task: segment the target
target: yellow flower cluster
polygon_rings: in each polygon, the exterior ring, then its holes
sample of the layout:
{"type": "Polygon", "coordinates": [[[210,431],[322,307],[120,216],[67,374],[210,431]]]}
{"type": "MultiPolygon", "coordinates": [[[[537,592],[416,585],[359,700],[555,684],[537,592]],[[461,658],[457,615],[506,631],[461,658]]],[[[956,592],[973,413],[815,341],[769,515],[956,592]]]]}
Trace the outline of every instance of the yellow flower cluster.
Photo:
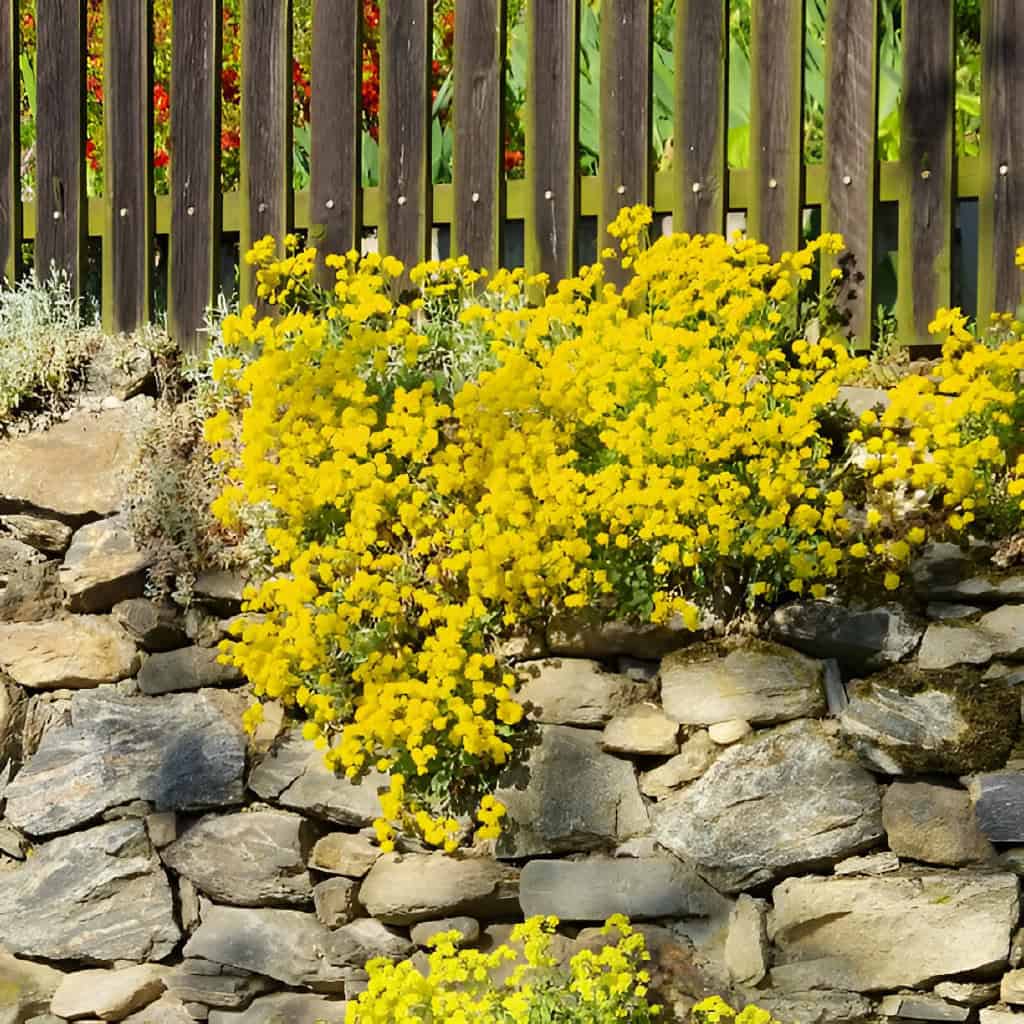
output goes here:
{"type": "Polygon", "coordinates": [[[720,997],[713,996],[699,1002],[693,1009],[691,1013],[692,1024],[778,1024],[769,1012],[751,1004],[738,1013],[720,997]]]}
{"type": "Polygon", "coordinates": [[[379,958],[368,963],[368,989],[348,1004],[345,1024],[537,1024],[541,1021],[561,1021],[572,1024],[652,1024],[660,1009],[648,1003],[649,976],[643,965],[649,958],[642,934],[635,932],[624,917],[617,915],[606,922],[604,934],[617,933],[617,941],[596,952],[581,950],[563,967],[551,953],[551,944],[558,922],[554,917],[535,917],[513,928],[511,942],[486,953],[473,949],[456,950],[459,932],[447,932],[433,938],[428,970],[422,973],[411,961],[396,963],[379,958]]]}

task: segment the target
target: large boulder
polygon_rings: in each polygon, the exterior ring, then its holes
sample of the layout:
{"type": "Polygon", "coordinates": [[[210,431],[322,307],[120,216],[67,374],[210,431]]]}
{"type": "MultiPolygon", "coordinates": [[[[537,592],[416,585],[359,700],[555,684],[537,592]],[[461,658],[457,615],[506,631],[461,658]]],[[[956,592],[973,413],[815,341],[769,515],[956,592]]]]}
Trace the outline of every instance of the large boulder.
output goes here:
{"type": "Polygon", "coordinates": [[[87,831],[61,836],[35,848],[34,855],[13,870],[0,873],[0,930],[5,948],[16,954],[53,960],[78,960],[90,963],[107,963],[119,960],[159,960],[172,953],[180,938],[168,879],[153,852],[141,820],[123,820],[101,825],[87,831]]]}
{"type": "Polygon", "coordinates": [[[771,973],[773,984],[787,988],[839,988],[867,992],[928,985],[943,978],[970,972],[997,970],[1008,962],[1011,929],[1016,926],[1019,911],[1018,882],[1015,875],[940,871],[920,872],[908,876],[876,878],[796,878],[783,881],[773,892],[772,938],[780,954],[771,973]]]}
{"type": "Polygon", "coordinates": [[[133,675],[138,669],[140,658],[135,645],[113,620],[104,616],[69,616],[57,620],[0,625],[0,669],[22,687],[38,689],[84,689],[115,682],[133,675]]]}
{"type": "Polygon", "coordinates": [[[46,431],[17,437],[0,444],[0,512],[37,514],[76,524],[118,512],[125,497],[124,478],[135,458],[137,432],[152,410],[152,400],[139,397],[115,409],[106,410],[98,414],[80,411],[46,431]]]}
{"type": "Polygon", "coordinates": [[[869,772],[838,755],[819,725],[805,721],[786,725],[726,750],[701,778],[681,792],[658,803],[652,810],[655,837],[662,845],[690,863],[719,890],[733,892],[751,888],[800,870],[826,866],[872,845],[883,835],[879,791],[869,772]]]}
{"type": "Polygon", "coordinates": [[[144,695],[157,696],[167,693],[198,690],[207,687],[237,683],[241,681],[241,674],[235,666],[221,663],[219,651],[215,648],[188,646],[173,650],[152,654],[147,658],[138,675],[139,686],[144,695]]]}
{"type": "Polygon", "coordinates": [[[457,859],[440,853],[403,855],[387,854],[377,860],[360,887],[359,900],[371,916],[387,924],[405,925],[441,917],[466,915],[485,920],[505,918],[518,909],[518,873],[490,859],[478,858],[457,859]]]}
{"type": "Polygon", "coordinates": [[[661,670],[662,702],[668,716],[687,725],[709,725],[737,719],[755,723],[771,723],[823,715],[826,709],[821,663],[784,647],[759,641],[743,640],[702,644],[670,655],[663,660],[661,670]]]}
{"type": "Polygon", "coordinates": [[[72,611],[92,613],[110,610],[117,602],[143,596],[147,568],[153,559],[138,548],[126,517],[117,516],[82,526],[75,534],[60,569],[60,580],[64,590],[66,604],[72,611]]]}
{"type": "Polygon", "coordinates": [[[882,801],[882,818],[890,849],[899,856],[931,864],[955,867],[994,859],[994,851],[979,828],[968,792],[960,789],[923,782],[909,782],[895,781],[887,790],[882,801]]]}
{"type": "Polygon", "coordinates": [[[7,789],[7,818],[30,835],[48,835],[79,827],[112,808],[139,800],[149,801],[158,810],[198,811],[242,803],[245,738],[239,722],[228,718],[209,692],[159,698],[125,698],[105,689],[76,694],[71,703],[71,724],[55,726],[45,733],[38,749],[7,789]]]}
{"type": "Polygon", "coordinates": [[[651,687],[628,676],[605,671],[597,661],[563,658],[523,663],[518,669],[522,680],[515,698],[528,707],[536,721],[547,724],[593,727],[602,726],[618,713],[651,695],[651,687]]]}
{"type": "Polygon", "coordinates": [[[646,832],[649,819],[630,763],[601,751],[601,733],[561,726],[542,726],[523,764],[510,767],[500,778],[496,796],[507,808],[507,819],[498,846],[499,856],[516,858],[607,847],[646,832]]]}
{"type": "Polygon", "coordinates": [[[770,632],[781,643],[820,659],[835,659],[847,674],[857,674],[879,669],[910,656],[920,641],[923,629],[908,618],[905,611],[897,606],[858,609],[823,601],[812,601],[788,604],[778,609],[770,619],[770,632]]]}
{"type": "Polygon", "coordinates": [[[196,888],[218,902],[241,906],[307,905],[313,896],[313,886],[305,864],[314,840],[312,825],[299,815],[270,810],[206,817],[190,827],[177,839],[161,850],[161,858],[175,873],[189,879],[196,888]]]}
{"type": "Polygon", "coordinates": [[[852,686],[849,705],[839,717],[843,734],[866,767],[892,775],[934,772],[961,774],[1003,766],[1017,736],[1020,718],[1019,697],[1004,680],[985,680],[970,669],[924,672],[900,665],[852,686]]]}
{"type": "Polygon", "coordinates": [[[357,782],[335,775],[326,765],[323,753],[302,738],[298,731],[292,731],[284,736],[275,747],[250,773],[248,787],[263,799],[342,825],[356,828],[368,825],[381,815],[379,791],[388,787],[387,775],[373,771],[357,782]]]}
{"type": "Polygon", "coordinates": [[[691,869],[673,856],[638,858],[599,858],[575,861],[538,859],[525,864],[520,879],[520,902],[524,916],[553,915],[564,921],[589,922],[604,921],[613,914],[623,914],[634,920],[680,917],[707,917],[721,910],[724,899],[691,869]]]}
{"type": "Polygon", "coordinates": [[[60,608],[60,598],[56,566],[31,547],[12,537],[0,535],[0,622],[36,622],[51,616],[60,608]]]}
{"type": "Polygon", "coordinates": [[[413,952],[412,943],[373,919],[362,919],[332,931],[322,926],[314,915],[294,910],[238,908],[209,905],[204,911],[201,924],[184,946],[184,955],[211,961],[269,977],[289,986],[335,991],[346,981],[356,978],[367,960],[380,956],[401,959],[413,952]]]}
{"type": "Polygon", "coordinates": [[[32,1017],[47,1012],[53,994],[64,978],[62,972],[46,965],[19,959],[0,948],[0,1024],[23,1024],[32,1017]]]}
{"type": "Polygon", "coordinates": [[[960,665],[984,665],[997,658],[1019,658],[1024,656],[1024,605],[1005,605],[988,612],[975,621],[956,623],[936,622],[929,625],[925,633],[918,656],[918,663],[922,669],[945,669],[960,665]]]}

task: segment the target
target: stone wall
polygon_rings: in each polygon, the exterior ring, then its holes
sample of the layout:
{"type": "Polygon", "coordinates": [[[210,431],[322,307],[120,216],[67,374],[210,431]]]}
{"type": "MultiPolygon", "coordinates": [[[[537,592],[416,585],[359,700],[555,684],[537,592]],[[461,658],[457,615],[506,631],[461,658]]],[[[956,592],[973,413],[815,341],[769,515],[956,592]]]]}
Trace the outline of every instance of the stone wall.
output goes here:
{"type": "Polygon", "coordinates": [[[522,915],[554,913],[564,921],[561,954],[598,942],[594,926],[618,911],[641,923],[653,952],[654,989],[680,1019],[694,1000],[712,993],[770,1008],[786,1024],[900,1019],[1005,1024],[1024,1001],[1018,872],[1024,872],[1024,758],[1016,751],[1024,664],[1024,575],[985,576],[958,548],[934,547],[914,566],[915,593],[902,605],[795,604],[778,610],[757,639],[700,640],[667,630],[565,621],[508,649],[519,661],[533,721],[524,761],[501,782],[511,824],[498,846],[450,858],[410,844],[383,856],[371,840],[380,776],[356,785],[329,776],[319,756],[271,712],[252,739],[239,726],[247,698],[244,680],[217,662],[215,645],[240,607],[238,581],[213,573],[201,579],[188,612],[144,597],[146,564],[119,513],[130,425],[146,412],[147,400],[106,398],[79,409],[51,430],[0,444],[0,1024],[30,1019],[245,1022],[343,1020],[345,1000],[362,989],[368,957],[417,955],[431,934],[452,920],[473,944],[499,944],[522,915]]]}

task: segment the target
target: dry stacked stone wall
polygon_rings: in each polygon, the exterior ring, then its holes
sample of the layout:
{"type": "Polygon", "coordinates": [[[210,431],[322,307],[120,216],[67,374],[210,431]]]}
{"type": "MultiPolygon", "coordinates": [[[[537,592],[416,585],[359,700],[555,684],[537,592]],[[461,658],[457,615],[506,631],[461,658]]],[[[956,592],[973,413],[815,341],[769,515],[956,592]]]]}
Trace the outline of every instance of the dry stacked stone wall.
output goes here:
{"type": "Polygon", "coordinates": [[[932,546],[913,568],[914,592],[898,605],[803,603],[780,608],[758,636],[716,640],[573,618],[508,646],[523,673],[533,723],[522,761],[500,783],[511,823],[497,846],[450,857],[410,844],[383,856],[371,838],[381,776],[356,785],[329,775],[320,757],[270,711],[254,738],[241,731],[246,682],[217,661],[216,645],[240,607],[239,581],[215,572],[200,579],[188,611],[145,597],[146,552],[137,550],[121,512],[132,425],[147,415],[148,399],[89,401],[49,431],[0,441],[0,1022],[123,1019],[137,1024],[342,1021],[346,1002],[364,986],[367,958],[418,956],[433,933],[452,925],[484,948],[502,942],[523,915],[556,914],[562,921],[561,955],[600,941],[595,925],[619,911],[640,923],[653,953],[653,986],[676,1020],[706,994],[762,1005],[787,1024],[912,1020],[1012,1024],[1024,1009],[1024,950],[1018,877],[1024,870],[1024,755],[1017,748],[1024,667],[1024,575],[988,576],[954,546],[932,546]]]}

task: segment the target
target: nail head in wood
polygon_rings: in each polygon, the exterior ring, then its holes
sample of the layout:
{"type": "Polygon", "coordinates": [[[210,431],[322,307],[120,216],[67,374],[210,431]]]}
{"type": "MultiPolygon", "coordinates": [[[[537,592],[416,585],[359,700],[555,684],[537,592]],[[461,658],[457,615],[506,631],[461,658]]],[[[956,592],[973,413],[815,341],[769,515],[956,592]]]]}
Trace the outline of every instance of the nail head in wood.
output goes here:
{"type": "Polygon", "coordinates": [[[399,206],[403,206],[407,204],[407,199],[405,195],[401,195],[397,197],[397,203],[399,206]]]}
{"type": "Polygon", "coordinates": [[[1007,164],[1001,164],[999,167],[999,174],[1002,176],[1007,176],[1009,168],[1007,164]]]}
{"type": "Polygon", "coordinates": [[[120,218],[126,218],[128,214],[127,208],[121,207],[119,212],[120,218]]]}
{"type": "Polygon", "coordinates": [[[473,204],[479,203],[480,199],[480,193],[475,191],[471,194],[471,200],[473,204]]]}
{"type": "Polygon", "coordinates": [[[848,174],[842,177],[842,182],[844,186],[850,186],[852,183],[852,176],[848,174]]]}
{"type": "Polygon", "coordinates": [[[547,200],[551,200],[554,194],[552,190],[549,189],[544,191],[544,198],[547,200]]]}
{"type": "Polygon", "coordinates": [[[768,184],[769,189],[776,189],[778,184],[777,180],[774,178],[770,178],[768,184]]]}
{"type": "Polygon", "coordinates": [[[626,188],[624,184],[620,184],[616,190],[617,194],[622,195],[626,193],[626,188]]]}
{"type": "Polygon", "coordinates": [[[191,205],[188,206],[186,211],[187,215],[191,217],[195,215],[195,207],[191,205]]]}
{"type": "Polygon", "coordinates": [[[334,199],[328,199],[325,203],[325,207],[329,210],[333,209],[335,205],[334,199]]]}
{"type": "Polygon", "coordinates": [[[921,177],[924,181],[930,179],[931,175],[931,171],[926,169],[921,172],[921,177]]]}
{"type": "Polygon", "coordinates": [[[692,183],[692,191],[695,195],[702,191],[702,183],[698,181],[692,183]]]}

